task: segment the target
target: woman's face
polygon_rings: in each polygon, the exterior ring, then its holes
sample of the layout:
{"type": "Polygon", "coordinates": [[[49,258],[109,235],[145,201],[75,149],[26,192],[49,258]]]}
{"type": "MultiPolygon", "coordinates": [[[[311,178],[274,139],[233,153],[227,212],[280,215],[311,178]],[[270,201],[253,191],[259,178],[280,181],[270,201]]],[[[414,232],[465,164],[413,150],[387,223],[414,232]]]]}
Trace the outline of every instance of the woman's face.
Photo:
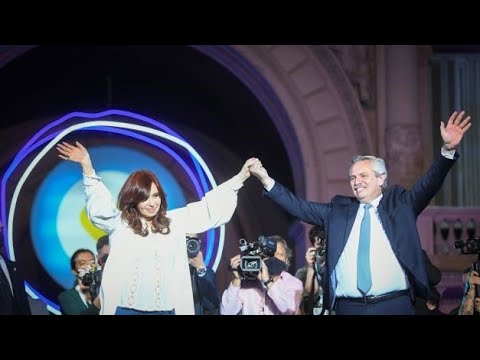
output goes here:
{"type": "Polygon", "coordinates": [[[161,202],[160,195],[158,189],[154,183],[152,183],[149,197],[147,200],[138,204],[137,208],[141,215],[146,219],[150,219],[157,215],[160,208],[161,202]]]}

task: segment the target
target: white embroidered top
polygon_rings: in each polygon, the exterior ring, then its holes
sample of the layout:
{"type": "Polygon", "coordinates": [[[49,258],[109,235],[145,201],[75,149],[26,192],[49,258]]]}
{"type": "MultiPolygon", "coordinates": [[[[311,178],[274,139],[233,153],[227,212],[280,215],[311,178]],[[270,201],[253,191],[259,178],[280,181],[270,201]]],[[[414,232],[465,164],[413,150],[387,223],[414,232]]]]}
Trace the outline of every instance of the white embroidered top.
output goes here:
{"type": "Polygon", "coordinates": [[[182,208],[167,211],[167,217],[171,219],[169,234],[150,233],[145,237],[133,233],[132,229],[121,219],[121,213],[117,208],[111,194],[95,173],[89,176],[84,175],[84,187],[86,195],[86,211],[92,223],[109,234],[110,240],[110,251],[107,263],[104,268],[100,292],[101,308],[100,315],[113,315],[118,306],[146,311],[175,310],[176,314],[194,314],[193,298],[186,246],[186,233],[200,233],[222,225],[230,220],[237,205],[237,192],[244,185],[237,175],[205,194],[202,200],[188,204],[182,208]]]}

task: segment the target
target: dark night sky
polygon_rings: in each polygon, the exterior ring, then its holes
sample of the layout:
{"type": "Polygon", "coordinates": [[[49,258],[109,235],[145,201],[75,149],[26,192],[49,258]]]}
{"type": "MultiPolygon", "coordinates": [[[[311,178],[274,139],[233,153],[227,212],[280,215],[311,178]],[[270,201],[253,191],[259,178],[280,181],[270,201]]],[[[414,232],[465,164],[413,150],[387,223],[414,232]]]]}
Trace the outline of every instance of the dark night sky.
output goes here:
{"type": "Polygon", "coordinates": [[[0,70],[0,116],[2,120],[2,128],[37,119],[56,118],[72,111],[96,112],[110,108],[129,110],[163,121],[175,129],[175,125],[190,127],[202,132],[224,145],[243,160],[255,155],[266,163],[279,181],[293,189],[293,184],[288,159],[279,135],[268,115],[254,96],[233,74],[206,56],[187,46],[40,46],[19,57],[0,70]],[[107,85],[110,80],[111,92],[107,85]]]}

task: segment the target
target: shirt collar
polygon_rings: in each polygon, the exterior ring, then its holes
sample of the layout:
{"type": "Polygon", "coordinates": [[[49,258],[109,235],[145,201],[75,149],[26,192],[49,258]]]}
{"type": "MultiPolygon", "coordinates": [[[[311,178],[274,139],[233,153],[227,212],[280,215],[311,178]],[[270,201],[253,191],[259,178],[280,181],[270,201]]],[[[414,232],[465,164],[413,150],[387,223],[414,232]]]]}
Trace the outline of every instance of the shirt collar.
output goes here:
{"type": "Polygon", "coordinates": [[[383,194],[382,192],[379,196],[369,203],[373,206],[376,210],[378,207],[379,203],[381,200],[383,196],[383,194]]]}

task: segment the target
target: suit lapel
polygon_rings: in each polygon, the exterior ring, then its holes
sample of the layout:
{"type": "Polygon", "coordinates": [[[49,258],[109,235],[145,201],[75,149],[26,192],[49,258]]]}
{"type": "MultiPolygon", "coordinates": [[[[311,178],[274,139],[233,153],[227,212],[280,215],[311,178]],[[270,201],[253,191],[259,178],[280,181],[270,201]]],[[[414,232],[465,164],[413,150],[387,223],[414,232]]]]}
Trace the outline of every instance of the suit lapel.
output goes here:
{"type": "Polygon", "coordinates": [[[382,202],[381,200],[378,207],[378,211],[381,222],[381,224],[391,245],[392,249],[392,250],[397,251],[398,249],[398,245],[395,241],[396,238],[393,235],[390,222],[389,222],[387,214],[382,202]]]}
{"type": "Polygon", "coordinates": [[[342,253],[344,249],[352,229],[355,218],[358,211],[359,206],[359,202],[358,201],[354,201],[353,203],[348,206],[347,213],[347,221],[343,238],[343,242],[341,245],[341,251],[342,253]]]}

